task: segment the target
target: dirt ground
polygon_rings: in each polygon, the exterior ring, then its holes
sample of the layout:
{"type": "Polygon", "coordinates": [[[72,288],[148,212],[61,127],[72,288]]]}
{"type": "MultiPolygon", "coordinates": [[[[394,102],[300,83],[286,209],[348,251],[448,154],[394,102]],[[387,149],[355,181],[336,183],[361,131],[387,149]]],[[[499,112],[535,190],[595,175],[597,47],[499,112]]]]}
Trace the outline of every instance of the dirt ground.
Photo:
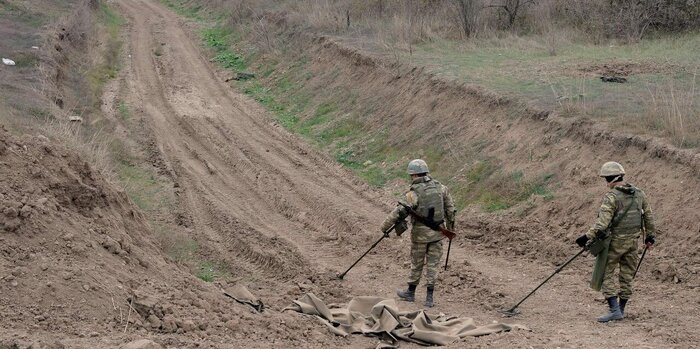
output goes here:
{"type": "MultiPolygon", "coordinates": [[[[156,1],[122,0],[115,4],[128,22],[126,53],[118,88],[111,90],[112,98],[125,100],[132,109],[132,124],[123,128],[124,137],[138,136],[145,157],[170,184],[175,203],[173,210],[157,218],[170,223],[174,233],[189,234],[210,257],[231,267],[230,274],[268,304],[269,310],[259,314],[224,297],[219,290],[228,284],[203,283],[160,252],[150,227],[122,194],[114,191],[76,159],[57,156],[54,165],[41,161],[48,152],[40,139],[17,140],[4,135],[0,153],[3,163],[2,184],[6,221],[3,225],[0,297],[0,348],[42,343],[40,347],[118,347],[124,342],[145,337],[172,348],[374,347],[377,341],[359,336],[339,339],[310,318],[281,310],[305,292],[313,292],[328,302],[344,302],[357,295],[395,296],[396,287],[403,287],[408,269],[409,237],[384,242],[341,281],[334,278],[380,235],[377,228],[396,198],[363,184],[334,161],[279,126],[258,103],[230,88],[204,55],[196,37],[181,18],[156,1]],[[32,175],[37,161],[50,168],[66,168],[63,177],[32,175]],[[143,303],[146,310],[135,309],[131,323],[123,318],[138,297],[157,300],[143,303]],[[62,189],[61,183],[79,183],[96,188],[88,198],[81,195],[81,187],[62,189]],[[62,212],[66,215],[32,215],[49,201],[48,212],[62,212]],[[19,180],[25,176],[37,187],[23,186],[19,180]],[[57,197],[33,206],[47,193],[57,197]],[[112,227],[104,232],[87,229],[92,224],[99,228],[112,227]],[[21,164],[27,173],[13,173],[21,164]],[[21,224],[34,218],[39,225],[21,224]],[[155,55],[154,48],[161,47],[163,53],[155,55]],[[61,292],[51,291],[58,284],[61,292]]],[[[537,348],[610,347],[637,348],[692,348],[700,341],[700,300],[697,285],[679,284],[655,277],[651,272],[655,260],[652,252],[637,281],[637,294],[629,305],[626,320],[602,325],[593,320],[605,311],[601,295],[587,287],[592,257],[580,258],[521,306],[521,316],[503,320],[495,310],[511,305],[557,268],[548,258],[500,251],[520,243],[509,241],[504,225],[483,223],[486,219],[469,210],[460,215],[458,225],[464,236],[453,245],[449,271],[442,273],[436,293],[436,307],[428,311],[473,317],[480,323],[504,321],[526,325],[530,330],[468,339],[451,347],[537,348]]],[[[406,309],[419,308],[421,303],[400,303],[406,309]]],[[[577,250],[573,247],[557,253],[572,256],[577,250]]],[[[416,296],[425,297],[422,287],[416,296]]]]}

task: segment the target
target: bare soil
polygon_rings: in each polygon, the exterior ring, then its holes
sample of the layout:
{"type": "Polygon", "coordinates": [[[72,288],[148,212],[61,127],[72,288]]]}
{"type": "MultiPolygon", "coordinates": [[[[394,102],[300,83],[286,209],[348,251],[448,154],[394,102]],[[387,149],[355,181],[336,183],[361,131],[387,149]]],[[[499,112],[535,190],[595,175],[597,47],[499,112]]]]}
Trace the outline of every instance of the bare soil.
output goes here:
{"type": "MultiPolygon", "coordinates": [[[[62,347],[111,348],[144,337],[174,348],[375,347],[376,341],[362,337],[337,338],[307,316],[279,311],[305,292],[314,292],[328,302],[344,302],[357,295],[394,296],[396,287],[403,287],[408,269],[408,237],[384,242],[341,281],[334,278],[380,235],[376,229],[395,198],[365,185],[331,159],[280,127],[259,104],[229,88],[205,56],[186,23],[156,1],[124,0],[116,4],[128,21],[127,60],[123,65],[118,96],[132,107],[131,130],[144,156],[170,186],[175,202],[171,211],[146,219],[121,191],[116,190],[76,155],[37,136],[16,137],[0,132],[0,190],[3,216],[0,229],[0,347],[62,347]],[[226,264],[233,279],[244,284],[270,308],[261,314],[222,296],[227,283],[204,283],[165,255],[148,220],[168,221],[174,233],[190,235],[209,258],[226,264]],[[156,46],[162,46],[162,54],[153,54],[156,46]]],[[[624,146],[625,157],[634,160],[635,173],[659,208],[660,222],[681,229],[663,231],[669,242],[648,255],[637,282],[638,293],[628,307],[627,320],[599,325],[593,319],[605,311],[600,294],[587,288],[592,258],[579,259],[521,306],[522,315],[505,321],[520,323],[532,329],[466,340],[453,347],[573,347],[696,348],[700,336],[697,257],[697,197],[685,198],[699,187],[694,170],[672,160],[649,157],[645,150],[624,146]],[[669,177],[673,172],[688,176],[669,177]]],[[[510,306],[555,269],[555,263],[576,252],[571,239],[583,229],[584,218],[592,219],[597,200],[583,199],[604,190],[585,169],[618,151],[612,136],[603,140],[606,155],[594,151],[597,142],[584,139],[591,129],[575,125],[552,134],[541,130],[555,124],[522,120],[506,131],[497,131],[490,120],[482,120],[481,132],[504,132],[501,137],[550,146],[554,157],[567,160],[558,171],[571,178],[560,191],[572,193],[553,203],[542,203],[523,221],[513,212],[497,217],[470,210],[461,213],[457,223],[462,236],[453,246],[450,270],[441,274],[435,308],[428,311],[474,317],[479,323],[503,320],[495,310],[510,306]],[[573,225],[564,215],[591,211],[573,225]]],[[[500,105],[466,92],[460,96],[477,104],[476,112],[500,105]]],[[[408,75],[392,87],[407,95],[414,91],[409,79],[426,77],[408,75]]],[[[440,93],[446,99],[461,90],[440,84],[422,93],[440,93]]],[[[446,119],[467,133],[462,112],[460,118],[446,119]]],[[[315,62],[320,70],[331,63],[330,54],[315,62]]],[[[336,64],[358,59],[335,54],[336,64]]],[[[382,74],[370,65],[361,66],[373,74],[382,74]]],[[[511,161],[522,161],[522,154],[514,153],[511,161]]],[[[401,305],[412,310],[422,303],[401,305]]]]}

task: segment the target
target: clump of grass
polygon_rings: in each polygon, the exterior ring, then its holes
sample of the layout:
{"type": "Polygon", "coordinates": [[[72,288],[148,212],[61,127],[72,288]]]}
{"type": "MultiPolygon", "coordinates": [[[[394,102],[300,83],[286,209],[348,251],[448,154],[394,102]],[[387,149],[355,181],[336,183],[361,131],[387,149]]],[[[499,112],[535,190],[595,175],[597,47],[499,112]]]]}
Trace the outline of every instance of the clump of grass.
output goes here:
{"type": "Polygon", "coordinates": [[[660,130],[665,133],[673,144],[682,148],[691,148],[700,146],[700,97],[696,88],[696,84],[697,72],[693,78],[692,84],[684,90],[679,89],[671,82],[655,89],[649,88],[648,95],[649,98],[645,99],[647,106],[647,110],[642,119],[644,124],[649,128],[653,130],[660,130]]]}
{"type": "Polygon", "coordinates": [[[197,268],[196,273],[195,271],[195,276],[202,280],[206,282],[212,282],[219,278],[224,277],[225,273],[221,265],[207,261],[202,261],[197,268]]]}
{"type": "Polygon", "coordinates": [[[121,118],[126,121],[127,120],[129,119],[130,115],[129,109],[124,101],[120,101],[117,106],[118,112],[121,118]]]}

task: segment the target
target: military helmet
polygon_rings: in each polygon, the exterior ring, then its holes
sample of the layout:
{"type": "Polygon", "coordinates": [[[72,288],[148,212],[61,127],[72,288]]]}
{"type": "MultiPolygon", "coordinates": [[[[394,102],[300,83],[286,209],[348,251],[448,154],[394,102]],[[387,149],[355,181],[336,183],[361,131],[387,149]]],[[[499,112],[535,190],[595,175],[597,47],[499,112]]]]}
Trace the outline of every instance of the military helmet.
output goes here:
{"type": "Polygon", "coordinates": [[[410,161],[408,165],[407,171],[409,175],[428,173],[429,169],[427,164],[424,160],[420,159],[415,159],[411,161],[410,161]]]}
{"type": "Polygon", "coordinates": [[[625,171],[621,164],[620,164],[616,162],[606,162],[606,163],[602,165],[599,176],[603,177],[614,176],[624,175],[625,171]]]}

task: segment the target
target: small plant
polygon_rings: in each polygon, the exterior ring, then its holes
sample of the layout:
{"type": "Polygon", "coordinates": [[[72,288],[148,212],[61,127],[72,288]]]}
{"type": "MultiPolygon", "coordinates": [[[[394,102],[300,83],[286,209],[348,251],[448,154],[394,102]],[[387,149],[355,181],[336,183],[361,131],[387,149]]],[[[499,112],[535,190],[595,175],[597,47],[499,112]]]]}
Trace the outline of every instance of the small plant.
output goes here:
{"type": "Polygon", "coordinates": [[[196,277],[206,282],[212,282],[221,277],[225,274],[222,270],[221,266],[217,264],[207,261],[205,261],[200,263],[195,274],[196,277]]]}
{"type": "Polygon", "coordinates": [[[128,120],[130,116],[130,114],[127,106],[125,102],[124,101],[120,101],[118,105],[118,110],[120,117],[124,120],[128,120]]]}

